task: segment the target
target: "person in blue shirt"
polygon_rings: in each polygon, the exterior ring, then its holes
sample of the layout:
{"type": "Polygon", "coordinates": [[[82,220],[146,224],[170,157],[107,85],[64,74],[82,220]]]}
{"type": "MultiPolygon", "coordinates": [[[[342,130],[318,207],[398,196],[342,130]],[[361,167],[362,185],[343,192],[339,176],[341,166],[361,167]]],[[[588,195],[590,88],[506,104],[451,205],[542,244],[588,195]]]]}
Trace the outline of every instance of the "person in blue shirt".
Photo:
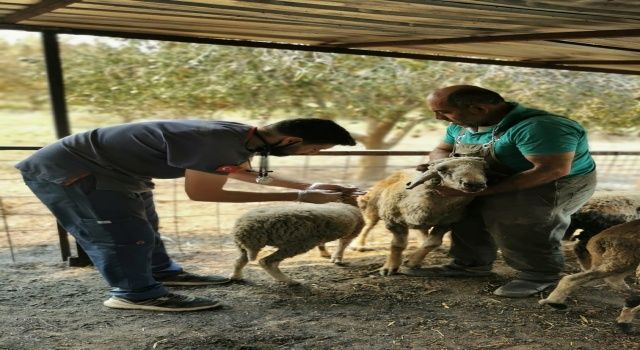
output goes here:
{"type": "MultiPolygon", "coordinates": [[[[596,184],[595,164],[589,152],[586,130],[576,122],[565,117],[506,101],[496,92],[471,85],[455,85],[436,90],[428,96],[427,103],[437,119],[450,122],[443,141],[430,152],[430,160],[453,156],[483,156],[489,165],[490,184],[486,190],[472,195],[476,196],[467,209],[467,216],[453,227],[450,254],[454,259],[450,263],[410,271],[409,274],[429,276],[490,276],[498,248],[507,264],[517,271],[516,278],[494,291],[496,295],[510,297],[527,297],[549,288],[557,281],[564,266],[561,240],[570,222],[570,216],[580,208],[594,192],[596,184]]],[[[470,195],[453,189],[440,188],[439,192],[446,196],[470,195]]],[[[420,165],[417,170],[424,170],[426,165],[420,165]]]]}
{"type": "Polygon", "coordinates": [[[348,131],[332,121],[314,118],[301,118],[282,121],[261,127],[226,121],[182,120],[133,123],[100,128],[66,137],[39,150],[16,165],[29,188],[50,210],[61,224],[86,252],[96,268],[111,287],[111,297],[104,302],[105,306],[118,309],[137,309],[157,311],[189,311],[220,308],[221,304],[215,300],[170,293],[164,286],[225,284],[231,281],[221,276],[199,276],[186,272],[168,256],[158,230],[158,220],[152,192],[154,178],[184,178],[185,190],[190,199],[198,201],[219,202],[298,201],[324,203],[338,200],[345,193],[353,194],[356,189],[321,183],[311,184],[301,180],[291,180],[271,177],[265,165],[256,172],[252,170],[249,161],[254,154],[261,154],[263,166],[268,155],[278,156],[312,154],[337,145],[356,145],[348,131]],[[286,192],[231,191],[224,188],[228,178],[249,182],[294,189],[286,192]]]}

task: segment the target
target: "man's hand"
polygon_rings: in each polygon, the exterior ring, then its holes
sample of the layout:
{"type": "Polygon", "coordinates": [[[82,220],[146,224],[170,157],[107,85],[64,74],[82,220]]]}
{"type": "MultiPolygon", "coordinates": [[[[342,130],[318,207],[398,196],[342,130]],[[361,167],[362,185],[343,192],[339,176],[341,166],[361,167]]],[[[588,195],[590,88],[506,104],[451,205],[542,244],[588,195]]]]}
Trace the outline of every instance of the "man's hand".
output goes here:
{"type": "Polygon", "coordinates": [[[324,190],[316,190],[312,189],[310,190],[303,190],[298,192],[298,201],[303,202],[321,204],[331,202],[335,202],[341,199],[343,193],[338,191],[324,190]]]}
{"type": "Polygon", "coordinates": [[[426,171],[428,169],[429,165],[429,163],[423,163],[425,164],[420,164],[416,166],[416,170],[422,172],[426,171]]]}
{"type": "Polygon", "coordinates": [[[356,187],[352,186],[343,186],[335,184],[325,183],[314,183],[307,188],[307,190],[325,190],[338,191],[344,194],[361,194],[364,192],[356,187]]]}
{"type": "Polygon", "coordinates": [[[435,191],[441,196],[445,197],[464,196],[471,196],[471,197],[479,195],[480,192],[475,193],[471,193],[462,191],[448,187],[440,186],[434,188],[435,191]]]}

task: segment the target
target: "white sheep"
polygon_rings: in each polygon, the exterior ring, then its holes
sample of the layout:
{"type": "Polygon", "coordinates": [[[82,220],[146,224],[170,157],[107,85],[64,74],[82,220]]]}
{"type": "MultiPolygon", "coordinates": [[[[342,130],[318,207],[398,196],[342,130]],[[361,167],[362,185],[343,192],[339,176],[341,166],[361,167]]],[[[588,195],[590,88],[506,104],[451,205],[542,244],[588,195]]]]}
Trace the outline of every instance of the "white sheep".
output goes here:
{"type": "Polygon", "coordinates": [[[397,273],[400,265],[402,254],[407,245],[408,229],[417,229],[422,233],[423,243],[408,259],[405,265],[411,268],[418,267],[428,253],[442,244],[442,237],[450,229],[452,224],[460,220],[464,214],[464,208],[473,198],[466,196],[456,196],[444,197],[438,194],[434,188],[439,185],[467,192],[477,192],[486,188],[487,178],[485,172],[487,163],[480,157],[462,157],[441,159],[430,163],[428,169],[416,177],[416,170],[407,170],[399,171],[378,182],[363,196],[357,199],[366,219],[366,224],[358,240],[363,243],[368,233],[381,218],[384,222],[387,229],[393,233],[393,237],[389,256],[380,271],[383,276],[397,273]]]}
{"type": "Polygon", "coordinates": [[[238,218],[233,229],[234,238],[240,252],[240,256],[236,261],[233,273],[230,278],[234,280],[242,280],[242,270],[250,260],[255,260],[260,250],[266,246],[272,246],[278,248],[275,252],[259,260],[261,267],[276,280],[291,285],[300,284],[281,272],[278,266],[282,260],[306,252],[319,245],[324,249],[324,243],[338,239],[338,247],[331,257],[331,261],[337,264],[341,263],[345,249],[358,234],[364,225],[364,220],[358,207],[352,204],[340,203],[313,204],[308,203],[293,203],[261,207],[250,210],[238,218]]]}
{"type": "MultiPolygon", "coordinates": [[[[611,227],[597,234],[589,239],[583,253],[581,248],[576,247],[579,263],[584,271],[565,276],[560,280],[556,288],[550,293],[548,297],[539,301],[540,304],[545,304],[558,309],[566,309],[565,300],[572,291],[581,285],[593,280],[602,279],[612,288],[627,292],[631,291],[630,287],[626,284],[624,278],[635,271],[636,277],[640,279],[640,220],[635,220],[611,227]]],[[[636,294],[630,296],[617,320],[617,324],[625,331],[630,330],[632,321],[636,313],[640,311],[640,297],[636,294]]]]}
{"type": "Polygon", "coordinates": [[[584,241],[607,228],[636,219],[640,219],[640,193],[636,192],[596,192],[578,211],[571,216],[571,223],[565,234],[564,239],[567,240],[571,239],[577,229],[583,230],[576,238],[582,237],[584,241]]]}

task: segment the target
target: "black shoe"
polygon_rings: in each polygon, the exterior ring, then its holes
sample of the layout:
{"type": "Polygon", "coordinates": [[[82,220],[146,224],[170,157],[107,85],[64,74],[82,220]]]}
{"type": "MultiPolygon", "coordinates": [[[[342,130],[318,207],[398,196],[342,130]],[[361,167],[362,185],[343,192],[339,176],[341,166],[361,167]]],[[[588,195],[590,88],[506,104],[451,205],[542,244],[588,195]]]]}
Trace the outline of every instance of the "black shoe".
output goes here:
{"type": "Polygon", "coordinates": [[[214,285],[218,285],[227,284],[232,282],[229,278],[221,276],[216,275],[202,276],[184,272],[178,274],[159,277],[154,277],[156,281],[160,282],[165,285],[170,286],[193,286],[214,285]]]}
{"type": "Polygon", "coordinates": [[[141,310],[160,311],[178,312],[193,311],[211,309],[218,309],[223,306],[220,302],[203,298],[170,293],[171,294],[156,298],[136,301],[114,296],[102,303],[109,308],[120,309],[141,310]]]}
{"type": "Polygon", "coordinates": [[[525,280],[515,279],[500,287],[494,291],[495,295],[514,298],[522,298],[532,296],[537,294],[555,285],[558,281],[533,281],[525,280]]]}

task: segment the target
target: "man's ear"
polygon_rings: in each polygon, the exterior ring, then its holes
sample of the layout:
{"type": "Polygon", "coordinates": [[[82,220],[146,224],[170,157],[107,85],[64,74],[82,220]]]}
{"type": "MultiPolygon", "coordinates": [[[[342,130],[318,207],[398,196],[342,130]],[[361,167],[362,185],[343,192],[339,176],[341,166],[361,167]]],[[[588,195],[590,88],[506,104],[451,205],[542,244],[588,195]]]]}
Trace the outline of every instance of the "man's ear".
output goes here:
{"type": "Polygon", "coordinates": [[[302,138],[293,136],[285,136],[280,142],[279,144],[283,146],[302,142],[303,140],[302,138]]]}
{"type": "Polygon", "coordinates": [[[472,104],[466,109],[475,114],[487,115],[490,111],[490,109],[489,105],[483,104],[472,104]]]}

